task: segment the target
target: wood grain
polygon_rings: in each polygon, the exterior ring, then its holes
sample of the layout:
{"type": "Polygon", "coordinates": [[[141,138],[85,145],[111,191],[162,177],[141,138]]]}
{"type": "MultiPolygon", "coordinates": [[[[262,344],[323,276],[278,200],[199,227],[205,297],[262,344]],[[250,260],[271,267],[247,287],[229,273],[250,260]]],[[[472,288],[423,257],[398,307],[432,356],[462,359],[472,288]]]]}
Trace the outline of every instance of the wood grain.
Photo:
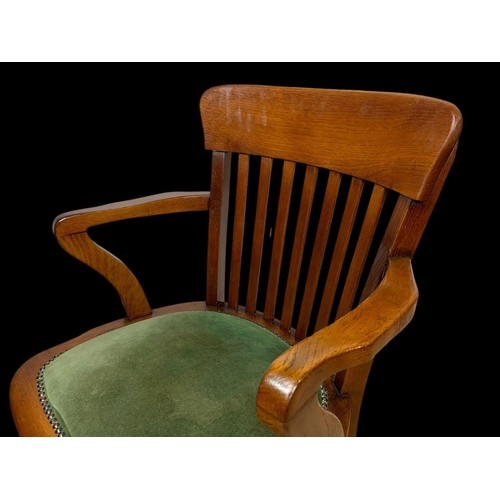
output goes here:
{"type": "Polygon", "coordinates": [[[295,163],[291,162],[284,162],[280,191],[276,221],[275,226],[270,268],[264,313],[264,318],[269,321],[273,321],[274,317],[283,255],[292,191],[295,172],[295,163]]]}
{"type": "Polygon", "coordinates": [[[308,272],[305,289],[296,330],[296,336],[299,340],[305,337],[308,329],[314,299],[316,295],[319,279],[334,213],[341,180],[341,175],[335,172],[330,172],[329,175],[322,209],[308,272]]]}
{"type": "Polygon", "coordinates": [[[54,220],[54,233],[64,249],[102,274],[117,289],[129,317],[104,325],[31,358],[16,372],[11,385],[11,408],[20,436],[55,435],[38,400],[35,378],[41,366],[57,354],[94,337],[148,317],[181,311],[210,310],[242,317],[267,328],[294,346],[272,363],[259,386],[256,410],[263,423],[283,436],[355,436],[364,390],[374,356],[412,319],[418,295],[410,263],[455,158],[463,121],[459,110],[450,103],[427,97],[395,93],[234,85],[211,88],[203,96],[200,103],[206,148],[213,150],[211,193],[168,193],[65,213],[54,220]],[[207,300],[152,310],[137,279],[124,263],[94,243],[87,234],[90,227],[120,220],[168,213],[209,210],[207,300]],[[303,252],[317,176],[317,166],[331,171],[315,240],[297,331],[291,325],[297,296],[298,278],[304,265],[303,252]],[[262,157],[255,217],[246,307],[238,305],[248,179],[248,154],[262,157]],[[259,313],[257,304],[272,166],[275,157],[284,163],[264,311],[259,313]],[[274,318],[275,314],[296,162],[308,165],[299,213],[281,320],[274,318]],[[313,335],[300,341],[306,334],[325,253],[341,174],[353,176],[335,245],[313,335]],[[388,188],[400,194],[373,263],[357,307],[350,311],[388,188]],[[336,322],[328,324],[365,181],[375,183],[339,303],[336,322]],[[239,160],[228,299],[225,304],[226,248],[231,152],[239,154],[239,160]],[[330,394],[328,411],[319,406],[316,393],[323,383],[330,394]]]}
{"type": "Polygon", "coordinates": [[[88,208],[66,212],[56,217],[53,223],[53,231],[56,237],[60,237],[85,232],[91,227],[122,220],[166,214],[193,211],[208,211],[209,192],[168,192],[160,194],[88,208]]]}
{"type": "Polygon", "coordinates": [[[231,254],[231,263],[229,287],[228,302],[229,307],[235,309],[238,307],[243,245],[248,184],[249,172],[249,155],[239,155],[237,180],[235,209],[233,227],[233,232],[231,254]]]}
{"type": "MultiPolygon", "coordinates": [[[[412,271],[410,258],[390,259],[385,277],[374,293],[355,309],[334,323],[298,343],[275,360],[267,371],[259,388],[257,399],[258,414],[264,424],[273,429],[284,428],[318,391],[321,384],[333,374],[349,368],[367,363],[398,333],[406,326],[413,316],[418,296],[417,290],[412,271]]],[[[315,422],[314,427],[325,427],[321,422],[315,422]]],[[[329,432],[325,428],[320,435],[329,432]]]]}
{"type": "Polygon", "coordinates": [[[385,188],[375,185],[371,197],[358,239],[352,260],[351,261],[347,278],[343,290],[339,306],[337,310],[335,320],[341,317],[351,310],[358,287],[360,278],[364,268],[367,256],[371,246],[372,241],[383,207],[387,192],[385,188]]]}
{"type": "Polygon", "coordinates": [[[364,181],[354,178],[352,178],[348,196],[344,210],[341,223],[337,237],[331,263],[329,269],[325,287],[314,329],[316,331],[324,327],[329,323],[331,311],[344,261],[345,256],[349,243],[364,185],[364,181]]]}
{"type": "Polygon", "coordinates": [[[290,330],[291,328],[297,289],[306,239],[309,226],[309,220],[313,203],[315,190],[318,174],[318,168],[307,165],[300,205],[295,233],[287,283],[285,293],[284,303],[281,318],[281,327],[286,330],[290,330]]]}
{"type": "Polygon", "coordinates": [[[247,297],[246,306],[247,313],[252,314],[256,314],[256,306],[262,260],[264,237],[271,176],[272,166],[272,159],[268,158],[262,158],[261,163],[257,201],[253,239],[247,297]]]}
{"type": "Polygon", "coordinates": [[[89,236],[87,231],[91,227],[106,223],[127,219],[173,213],[192,211],[204,211],[208,210],[209,193],[205,192],[189,193],[172,192],[163,194],[69,212],[62,214],[55,219],[53,225],[53,231],[61,247],[74,257],[83,262],[98,272],[110,282],[118,293],[128,316],[131,319],[150,314],[151,310],[143,289],[130,269],[118,258],[94,242],[89,236]]]}
{"type": "Polygon", "coordinates": [[[227,212],[226,199],[223,192],[225,184],[227,184],[227,171],[230,167],[231,155],[227,153],[214,151],[212,158],[212,169],[211,186],[209,206],[209,235],[207,259],[207,304],[215,306],[219,301],[221,294],[220,288],[224,281],[224,267],[220,268],[220,263],[225,260],[221,253],[225,253],[226,249],[221,247],[221,241],[225,239],[225,232],[227,228],[223,226],[223,216],[227,218],[227,212]]]}
{"type": "Polygon", "coordinates": [[[227,85],[210,89],[203,94],[200,105],[207,149],[230,151],[277,158],[323,167],[368,180],[417,200],[425,200],[460,134],[462,118],[459,110],[452,104],[429,97],[394,93],[240,85],[227,85]]]}

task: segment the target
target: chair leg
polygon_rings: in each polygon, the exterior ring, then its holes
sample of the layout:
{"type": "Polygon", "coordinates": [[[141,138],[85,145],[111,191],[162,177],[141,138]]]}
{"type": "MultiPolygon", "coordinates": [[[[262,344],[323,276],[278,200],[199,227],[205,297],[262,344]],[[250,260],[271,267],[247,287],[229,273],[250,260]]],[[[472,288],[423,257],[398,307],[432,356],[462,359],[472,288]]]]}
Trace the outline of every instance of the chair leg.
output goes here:
{"type": "Polygon", "coordinates": [[[350,402],[350,421],[346,435],[350,437],[356,436],[359,417],[362,401],[367,381],[373,361],[373,360],[366,363],[347,370],[343,375],[342,380],[335,379],[335,383],[341,395],[349,396],[350,402]]]}

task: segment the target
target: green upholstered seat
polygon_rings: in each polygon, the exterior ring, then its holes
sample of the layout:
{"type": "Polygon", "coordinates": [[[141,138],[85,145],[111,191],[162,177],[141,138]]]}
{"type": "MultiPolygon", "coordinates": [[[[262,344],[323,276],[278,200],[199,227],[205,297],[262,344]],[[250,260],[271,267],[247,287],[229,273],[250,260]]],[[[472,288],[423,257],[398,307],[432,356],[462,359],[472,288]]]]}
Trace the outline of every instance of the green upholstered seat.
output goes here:
{"type": "Polygon", "coordinates": [[[102,335],[69,350],[58,357],[47,366],[43,374],[46,396],[57,419],[65,434],[72,436],[270,436],[275,435],[262,425],[256,415],[256,393],[262,377],[272,361],[288,348],[288,344],[268,330],[244,319],[216,312],[197,311],[175,313],[142,321],[102,335]]]}

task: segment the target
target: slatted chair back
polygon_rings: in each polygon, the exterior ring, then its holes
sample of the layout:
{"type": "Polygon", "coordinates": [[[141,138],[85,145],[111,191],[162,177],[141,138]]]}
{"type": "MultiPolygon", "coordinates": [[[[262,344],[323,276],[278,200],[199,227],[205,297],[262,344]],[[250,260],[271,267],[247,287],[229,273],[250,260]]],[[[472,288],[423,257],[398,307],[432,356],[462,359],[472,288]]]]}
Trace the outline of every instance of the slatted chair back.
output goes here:
{"type": "MultiPolygon", "coordinates": [[[[388,258],[413,256],[454,158],[461,127],[461,114],[454,105],[437,99],[406,94],[237,85],[211,88],[200,99],[206,149],[213,150],[212,181],[210,202],[207,304],[232,311],[244,310],[246,314],[259,316],[296,342],[326,326],[347,313],[372,293],[382,278],[388,258]]],[[[345,392],[346,373],[336,377],[337,390],[345,392]]]]}

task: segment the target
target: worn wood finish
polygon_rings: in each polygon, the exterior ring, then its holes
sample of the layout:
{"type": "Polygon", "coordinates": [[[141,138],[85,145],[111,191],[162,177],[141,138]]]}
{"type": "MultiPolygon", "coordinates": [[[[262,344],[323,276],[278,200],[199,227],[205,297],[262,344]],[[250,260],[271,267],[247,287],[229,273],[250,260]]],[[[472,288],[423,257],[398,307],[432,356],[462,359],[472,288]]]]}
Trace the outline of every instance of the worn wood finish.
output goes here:
{"type": "Polygon", "coordinates": [[[242,152],[255,155],[280,158],[326,168],[368,180],[417,200],[427,199],[433,184],[456,142],[460,133],[461,114],[454,105],[434,98],[404,94],[390,93],[236,85],[211,88],[203,94],[200,105],[207,149],[242,152]]]}
{"type": "Polygon", "coordinates": [[[304,249],[312,206],[318,173],[318,168],[307,166],[298,217],[287,283],[281,320],[281,326],[284,330],[289,331],[292,325],[292,320],[298,283],[304,249]]]}
{"type": "Polygon", "coordinates": [[[244,232],[248,185],[249,169],[249,155],[239,155],[238,164],[238,171],[234,220],[233,225],[234,225],[232,241],[230,278],[228,300],[228,307],[235,309],[238,307],[238,303],[240,282],[244,232]]]}
{"type": "Polygon", "coordinates": [[[224,226],[223,222],[227,220],[227,196],[223,193],[225,184],[228,184],[228,174],[227,172],[230,168],[231,154],[222,152],[214,152],[212,158],[212,171],[211,186],[209,208],[209,236],[207,260],[207,304],[215,306],[220,301],[221,293],[221,287],[223,287],[225,270],[221,263],[224,263],[225,247],[227,224],[224,226]]]}
{"type": "Polygon", "coordinates": [[[272,159],[268,158],[262,158],[261,163],[257,201],[255,222],[250,267],[250,271],[246,307],[246,311],[250,314],[255,314],[261,267],[267,209],[271,177],[272,165],[272,159]]]}
{"type": "Polygon", "coordinates": [[[325,252],[327,244],[341,180],[341,176],[335,172],[330,172],[329,175],[321,214],[319,222],[307,277],[305,290],[296,330],[296,337],[301,339],[306,336],[314,300],[316,293],[325,252]]]}
{"type": "Polygon", "coordinates": [[[326,326],[329,322],[331,311],[344,261],[351,235],[364,185],[364,181],[359,179],[353,178],[351,184],[343,215],[332,258],[322,299],[315,326],[316,331],[326,326]]]}
{"type": "Polygon", "coordinates": [[[98,245],[90,238],[87,231],[91,227],[106,223],[133,218],[190,211],[208,211],[208,204],[209,194],[204,192],[198,193],[168,193],[85,209],[65,213],[57,217],[53,224],[53,231],[60,245],[70,254],[98,272],[109,281],[118,292],[127,314],[130,319],[140,317],[151,313],[151,309],[143,290],[135,276],[122,261],[98,245]]]}
{"type": "MultiPolygon", "coordinates": [[[[413,316],[418,296],[409,258],[390,259],[386,275],[374,293],[355,309],[337,321],[298,343],[275,360],[266,373],[260,385],[257,397],[257,404],[260,419],[272,429],[285,428],[317,392],[321,384],[333,374],[352,367],[367,363],[398,333],[406,326],[413,316]]],[[[329,431],[325,428],[320,435],[324,435],[329,431]]]]}
{"type": "Polygon", "coordinates": [[[275,227],[268,283],[264,313],[264,318],[269,321],[274,320],[275,311],[283,253],[291,199],[295,169],[295,162],[284,162],[278,205],[278,209],[275,227]]]}

